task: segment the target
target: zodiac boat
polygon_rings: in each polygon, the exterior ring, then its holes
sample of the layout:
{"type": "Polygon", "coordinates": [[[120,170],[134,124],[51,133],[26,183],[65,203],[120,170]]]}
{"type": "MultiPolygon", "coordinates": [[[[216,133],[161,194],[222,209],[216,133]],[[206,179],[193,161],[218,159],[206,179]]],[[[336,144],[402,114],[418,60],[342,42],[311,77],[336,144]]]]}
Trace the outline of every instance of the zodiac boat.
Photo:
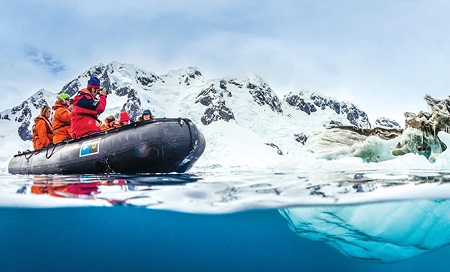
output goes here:
{"type": "Polygon", "coordinates": [[[8,171],[12,174],[97,174],[120,173],[124,174],[185,172],[190,169],[202,154],[206,145],[205,138],[191,120],[184,118],[158,118],[151,121],[138,122],[115,129],[104,131],[74,140],[64,141],[55,145],[51,145],[38,150],[21,152],[13,157],[9,162],[8,171]]]}

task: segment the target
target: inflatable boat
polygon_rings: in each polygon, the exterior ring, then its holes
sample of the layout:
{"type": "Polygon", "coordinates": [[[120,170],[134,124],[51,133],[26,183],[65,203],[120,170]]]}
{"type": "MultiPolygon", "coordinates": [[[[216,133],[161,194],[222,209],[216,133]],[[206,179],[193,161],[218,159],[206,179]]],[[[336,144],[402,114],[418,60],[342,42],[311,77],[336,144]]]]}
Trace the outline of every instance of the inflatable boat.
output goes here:
{"type": "Polygon", "coordinates": [[[158,118],[151,121],[138,122],[112,130],[103,131],[78,139],[66,141],[37,150],[20,152],[9,161],[8,171],[12,174],[97,174],[120,173],[128,174],[145,173],[156,173],[185,172],[190,169],[202,154],[206,146],[205,138],[191,120],[183,118],[158,118]]]}

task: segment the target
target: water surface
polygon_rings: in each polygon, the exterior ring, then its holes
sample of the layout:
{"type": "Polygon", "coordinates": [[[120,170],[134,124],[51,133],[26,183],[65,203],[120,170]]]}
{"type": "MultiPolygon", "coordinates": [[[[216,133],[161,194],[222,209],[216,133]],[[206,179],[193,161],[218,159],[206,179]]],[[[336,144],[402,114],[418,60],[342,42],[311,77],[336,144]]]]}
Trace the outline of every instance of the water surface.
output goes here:
{"type": "Polygon", "coordinates": [[[399,271],[449,271],[450,267],[445,260],[449,255],[450,230],[448,172],[423,170],[391,172],[372,170],[353,172],[278,173],[241,171],[227,172],[198,172],[187,174],[159,175],[57,176],[1,176],[0,189],[0,239],[0,266],[3,271],[86,271],[120,270],[131,271],[399,271]]]}

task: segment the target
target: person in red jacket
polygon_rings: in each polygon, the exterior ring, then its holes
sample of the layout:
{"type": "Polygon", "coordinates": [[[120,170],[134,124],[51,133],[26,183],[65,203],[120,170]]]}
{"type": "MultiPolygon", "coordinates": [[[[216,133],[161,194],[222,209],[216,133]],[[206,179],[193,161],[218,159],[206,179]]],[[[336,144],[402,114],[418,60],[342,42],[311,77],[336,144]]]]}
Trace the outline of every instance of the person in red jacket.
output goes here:
{"type": "Polygon", "coordinates": [[[105,110],[107,93],[105,89],[100,90],[100,80],[96,77],[92,76],[88,82],[87,88],[80,90],[74,99],[71,122],[72,135],[74,139],[78,138],[99,132],[99,128],[97,125],[97,116],[105,110]],[[96,98],[98,94],[99,96],[98,101],[96,98]]]}
{"type": "Polygon", "coordinates": [[[124,126],[129,124],[131,123],[131,119],[129,115],[126,111],[122,111],[121,113],[120,111],[119,118],[120,116],[119,122],[120,126],[124,126]]]}
{"type": "Polygon", "coordinates": [[[36,150],[47,146],[52,144],[52,125],[49,120],[51,113],[51,108],[45,104],[40,111],[40,115],[35,118],[35,123],[32,130],[33,134],[32,136],[33,148],[36,150]]]}
{"type": "Polygon", "coordinates": [[[71,113],[68,108],[69,104],[70,97],[67,93],[62,93],[57,96],[57,100],[52,108],[54,112],[52,124],[53,128],[53,143],[55,144],[67,139],[72,139],[71,126],[71,113]]]}

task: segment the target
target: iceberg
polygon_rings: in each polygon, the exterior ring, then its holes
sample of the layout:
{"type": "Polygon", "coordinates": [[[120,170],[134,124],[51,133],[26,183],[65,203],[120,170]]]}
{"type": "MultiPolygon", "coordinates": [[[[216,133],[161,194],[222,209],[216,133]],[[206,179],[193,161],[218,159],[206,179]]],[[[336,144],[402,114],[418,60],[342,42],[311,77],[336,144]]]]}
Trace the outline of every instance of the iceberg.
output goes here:
{"type": "Polygon", "coordinates": [[[282,215],[288,222],[290,228],[297,236],[316,241],[320,241],[330,245],[345,255],[360,261],[387,263],[397,262],[440,249],[450,243],[450,199],[443,200],[424,200],[408,201],[386,202],[357,205],[323,206],[309,206],[289,208],[284,208],[279,210],[282,215]]]}

